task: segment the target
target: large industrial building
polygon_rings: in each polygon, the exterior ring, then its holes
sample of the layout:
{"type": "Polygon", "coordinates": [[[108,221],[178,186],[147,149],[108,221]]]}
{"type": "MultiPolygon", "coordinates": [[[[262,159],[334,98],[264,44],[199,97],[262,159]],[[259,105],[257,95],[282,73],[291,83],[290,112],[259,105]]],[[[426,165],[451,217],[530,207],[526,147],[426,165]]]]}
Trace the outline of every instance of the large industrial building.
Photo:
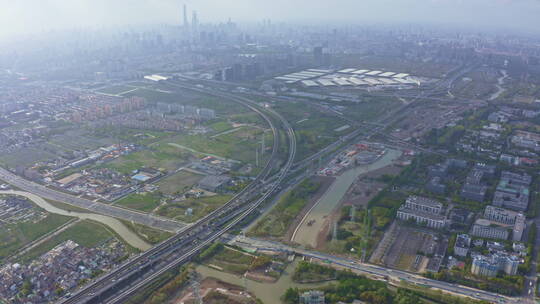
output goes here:
{"type": "Polygon", "coordinates": [[[415,85],[420,85],[422,81],[418,78],[405,73],[386,72],[375,70],[371,70],[352,68],[346,68],[338,71],[322,69],[309,69],[280,76],[274,77],[275,80],[281,81],[287,84],[299,84],[306,88],[327,87],[352,87],[363,86],[367,87],[372,86],[392,86],[415,85]]]}

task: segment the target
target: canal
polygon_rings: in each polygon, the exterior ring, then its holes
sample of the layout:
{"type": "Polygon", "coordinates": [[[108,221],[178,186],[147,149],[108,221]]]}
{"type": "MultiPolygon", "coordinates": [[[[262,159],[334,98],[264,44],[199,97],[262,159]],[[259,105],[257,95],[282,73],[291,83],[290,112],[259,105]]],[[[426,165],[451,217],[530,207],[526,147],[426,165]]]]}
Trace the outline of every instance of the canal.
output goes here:
{"type": "Polygon", "coordinates": [[[329,284],[330,282],[304,284],[293,282],[292,276],[296,267],[300,260],[297,258],[287,266],[278,280],[274,283],[265,283],[253,281],[248,279],[244,279],[244,277],[222,272],[212,268],[200,264],[196,269],[203,277],[212,277],[228,283],[247,287],[247,290],[261,300],[266,304],[282,304],[280,299],[287,289],[296,287],[300,289],[318,288],[329,284]]]}
{"type": "Polygon", "coordinates": [[[62,209],[51,204],[39,196],[33,194],[28,192],[9,190],[6,191],[0,191],[0,194],[16,195],[25,197],[32,201],[37,205],[47,211],[47,212],[72,217],[76,217],[82,219],[92,220],[103,224],[109,227],[127,243],[133,247],[144,251],[152,247],[135,233],[129,229],[121,222],[115,218],[99,214],[91,213],[85,213],[66,210],[62,209]]]}
{"type": "Polygon", "coordinates": [[[299,244],[306,246],[316,247],[317,237],[324,225],[326,217],[331,214],[333,210],[337,207],[349,188],[360,175],[391,165],[394,161],[400,157],[402,153],[398,150],[389,149],[385,154],[372,164],[358,166],[350,169],[337,176],[333,183],[302,220],[296,229],[291,240],[299,244]]]}

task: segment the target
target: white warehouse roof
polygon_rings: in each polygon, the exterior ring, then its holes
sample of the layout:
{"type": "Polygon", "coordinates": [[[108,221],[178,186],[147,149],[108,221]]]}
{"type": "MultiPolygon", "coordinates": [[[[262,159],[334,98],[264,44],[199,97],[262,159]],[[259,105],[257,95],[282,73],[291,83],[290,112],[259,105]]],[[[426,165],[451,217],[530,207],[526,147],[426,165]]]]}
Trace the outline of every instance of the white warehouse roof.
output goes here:
{"type": "Polygon", "coordinates": [[[381,71],[369,71],[371,72],[367,72],[366,75],[373,76],[377,75],[383,72],[381,71]]]}

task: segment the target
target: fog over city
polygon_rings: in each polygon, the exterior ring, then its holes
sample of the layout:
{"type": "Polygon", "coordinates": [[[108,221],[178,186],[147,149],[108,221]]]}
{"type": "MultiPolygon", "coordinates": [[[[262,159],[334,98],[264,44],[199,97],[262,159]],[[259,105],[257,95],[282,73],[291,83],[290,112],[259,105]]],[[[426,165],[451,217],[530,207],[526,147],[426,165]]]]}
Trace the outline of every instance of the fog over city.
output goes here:
{"type": "Polygon", "coordinates": [[[160,304],[164,303],[293,304],[536,304],[540,299],[540,0],[0,0],[0,304],[160,304]]]}
{"type": "Polygon", "coordinates": [[[272,1],[260,0],[188,0],[183,2],[175,0],[75,0],[71,1],[57,0],[29,0],[17,1],[1,0],[0,5],[0,37],[21,33],[32,33],[51,29],[97,27],[116,25],[159,24],[174,24],[180,22],[179,9],[183,3],[200,12],[200,19],[206,22],[215,22],[226,21],[229,17],[238,22],[259,21],[264,18],[269,18],[276,22],[360,24],[371,23],[387,24],[400,23],[420,23],[465,26],[472,26],[484,29],[496,29],[530,31],[537,32],[540,12],[540,1],[534,0],[354,0],[321,1],[317,0],[276,0],[272,1]]]}

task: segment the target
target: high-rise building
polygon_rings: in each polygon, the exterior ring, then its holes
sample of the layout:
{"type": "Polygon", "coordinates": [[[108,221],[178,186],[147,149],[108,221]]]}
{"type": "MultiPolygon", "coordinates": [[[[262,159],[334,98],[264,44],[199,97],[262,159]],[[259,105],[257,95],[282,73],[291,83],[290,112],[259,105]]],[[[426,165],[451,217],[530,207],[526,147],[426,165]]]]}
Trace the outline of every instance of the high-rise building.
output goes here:
{"type": "Polygon", "coordinates": [[[319,46],[318,47],[314,47],[313,51],[314,59],[315,63],[318,64],[322,64],[323,60],[323,47],[319,46]]]}
{"type": "Polygon", "coordinates": [[[189,24],[187,14],[187,8],[185,4],[183,6],[183,27],[187,29],[189,26],[189,24]]]}
{"type": "Polygon", "coordinates": [[[479,255],[474,257],[471,268],[471,272],[476,275],[483,276],[491,277],[496,276],[498,271],[502,271],[509,275],[516,275],[519,264],[519,259],[515,256],[509,255],[503,252],[499,252],[488,256],[479,255]]]}
{"type": "Polygon", "coordinates": [[[198,20],[197,11],[193,11],[192,14],[192,27],[193,35],[194,33],[195,35],[198,30],[198,20]]]}

